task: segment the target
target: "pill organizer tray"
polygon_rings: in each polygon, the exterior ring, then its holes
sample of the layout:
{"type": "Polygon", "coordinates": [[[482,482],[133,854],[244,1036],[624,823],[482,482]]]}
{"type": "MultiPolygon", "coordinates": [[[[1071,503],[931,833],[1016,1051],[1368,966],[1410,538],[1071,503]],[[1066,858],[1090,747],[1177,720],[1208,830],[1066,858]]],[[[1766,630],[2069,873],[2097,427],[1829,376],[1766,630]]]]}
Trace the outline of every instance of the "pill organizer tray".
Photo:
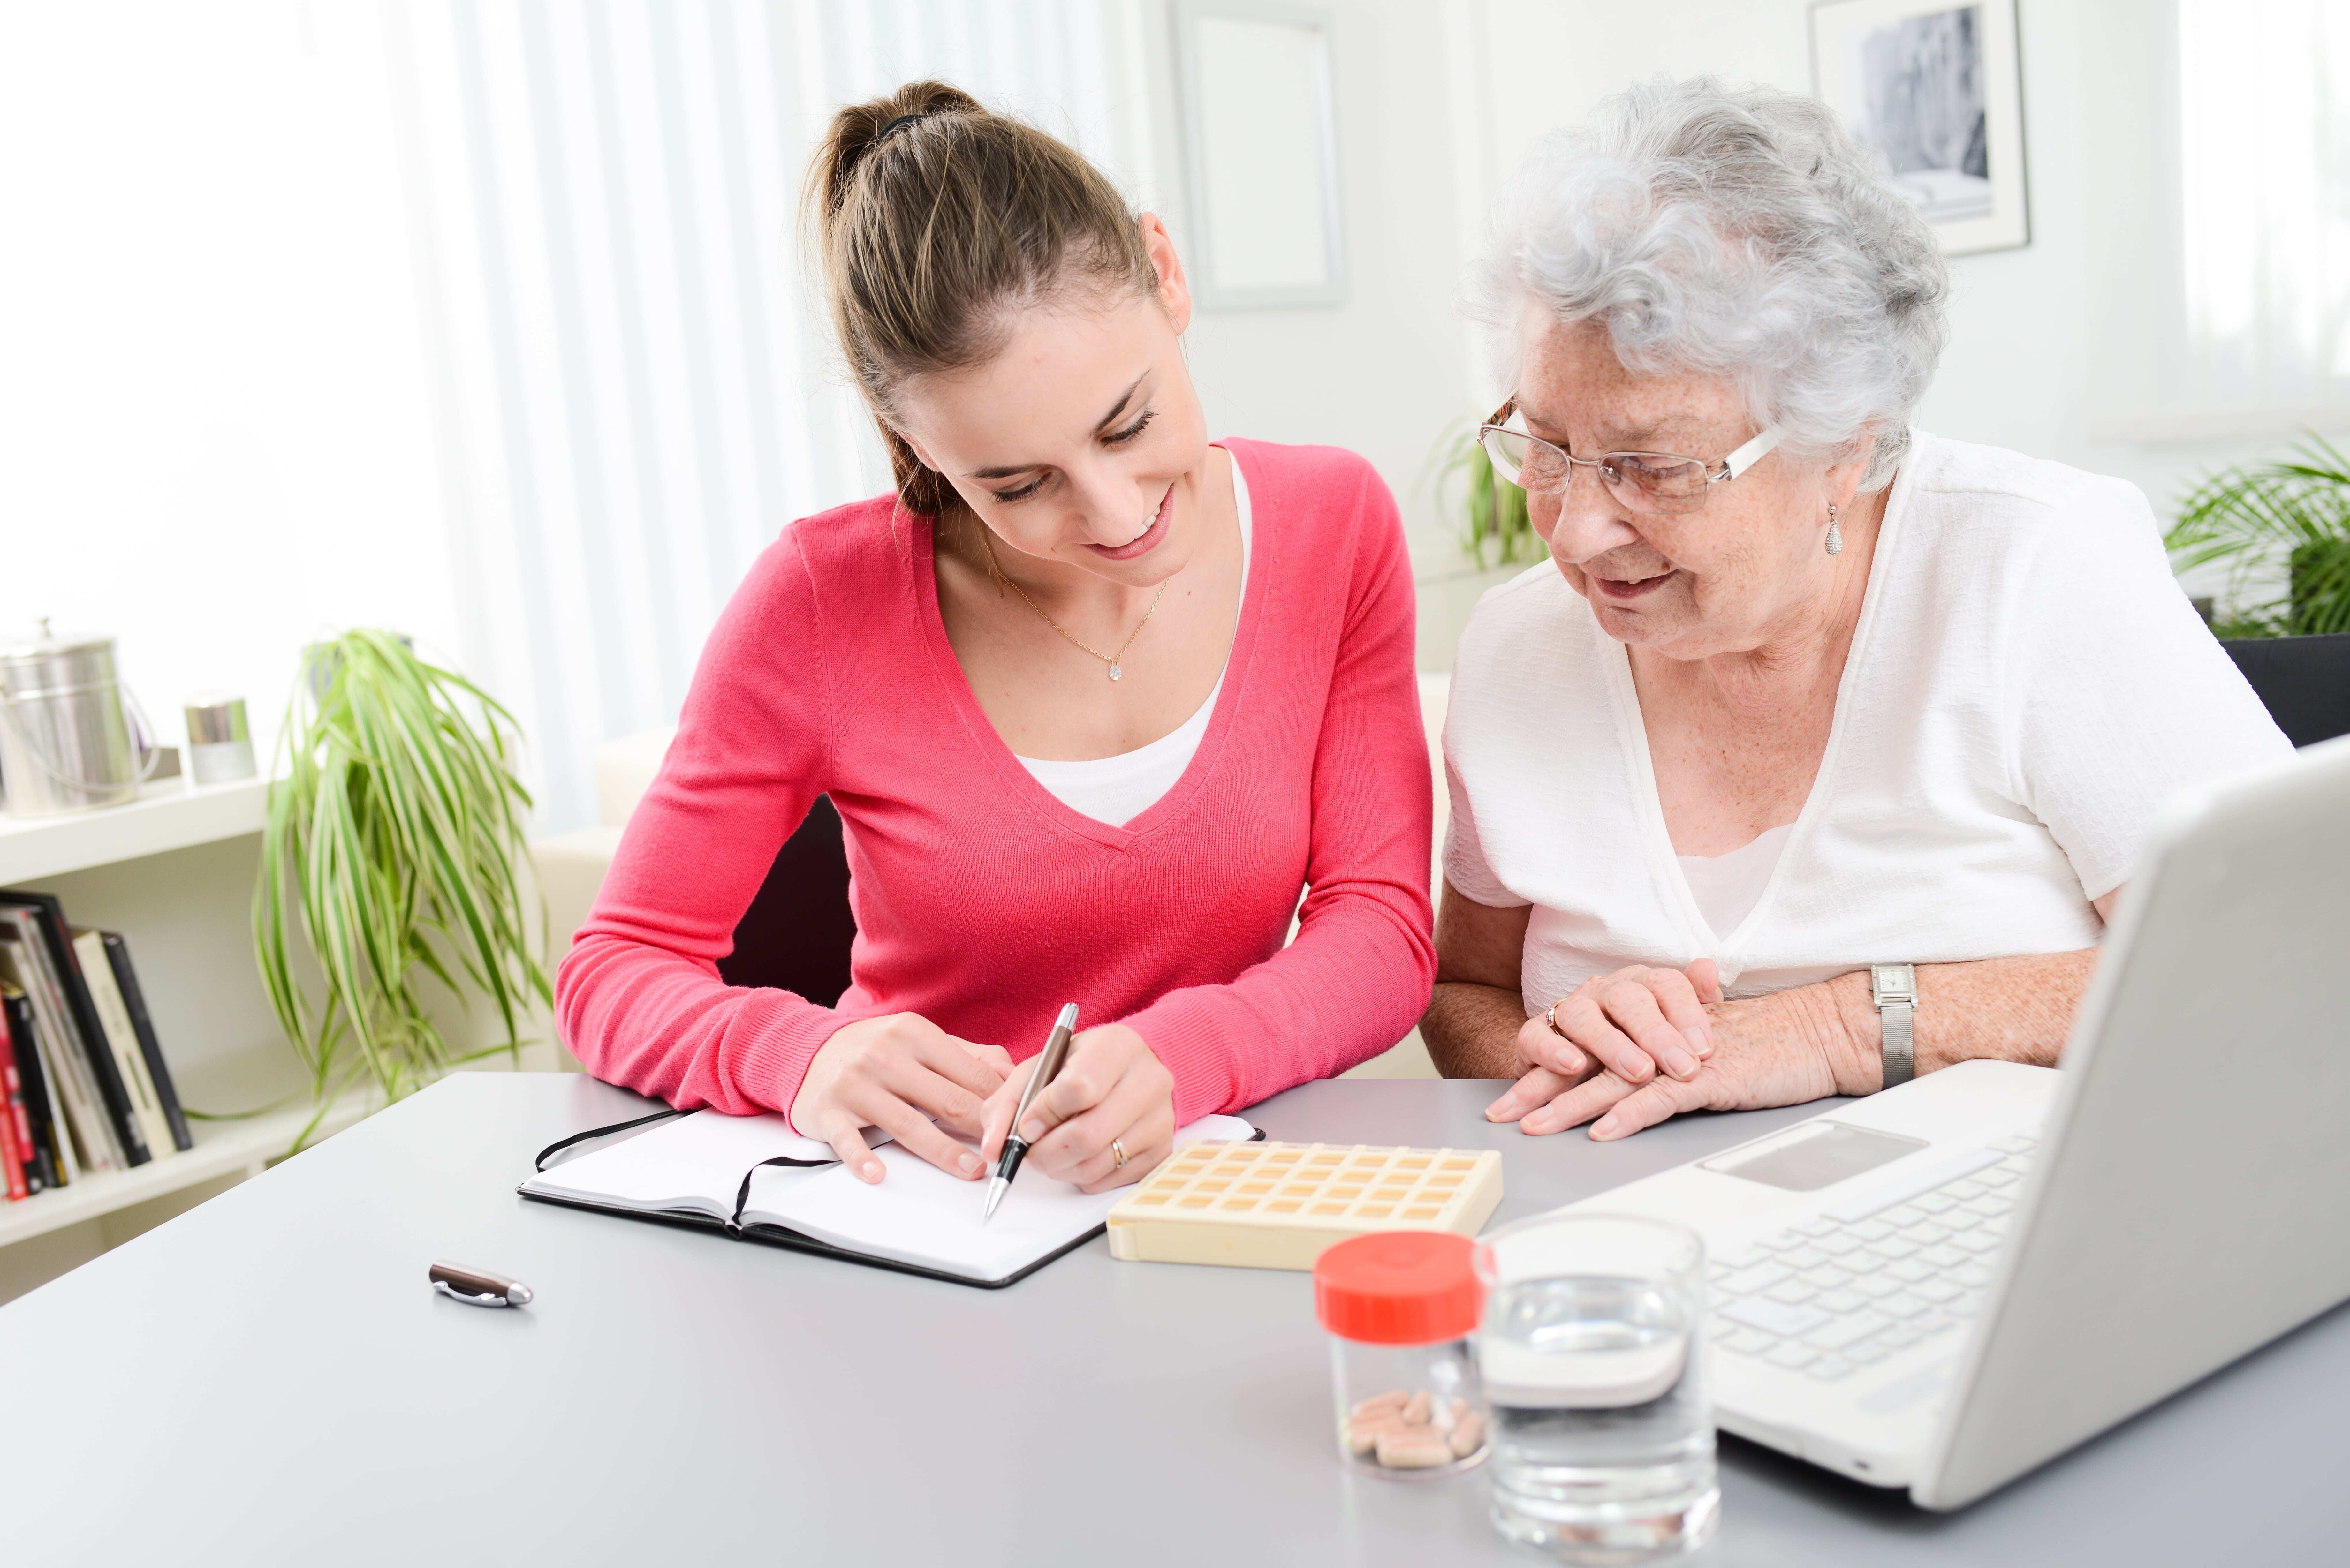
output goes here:
{"type": "Polygon", "coordinates": [[[1295,1270],[1309,1270],[1326,1247],[1351,1237],[1382,1231],[1441,1231],[1473,1236],[1503,1195],[1500,1155],[1493,1151],[1267,1143],[1196,1143],[1168,1159],[1112,1210],[1107,1223],[1112,1255],[1120,1259],[1295,1270]]]}

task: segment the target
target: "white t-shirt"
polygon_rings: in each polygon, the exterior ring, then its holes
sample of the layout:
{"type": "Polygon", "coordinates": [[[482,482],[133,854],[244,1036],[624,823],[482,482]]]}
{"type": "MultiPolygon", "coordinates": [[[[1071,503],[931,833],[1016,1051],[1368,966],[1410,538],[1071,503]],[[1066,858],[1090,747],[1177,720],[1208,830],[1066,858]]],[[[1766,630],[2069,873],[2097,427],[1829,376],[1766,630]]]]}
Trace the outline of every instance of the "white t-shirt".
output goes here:
{"type": "Polygon", "coordinates": [[[2088,948],[2103,929],[2090,901],[2125,881],[2157,810],[2177,790],[2288,753],[2288,743],[2174,582],[2146,498],[2126,483],[1919,432],[1894,483],[1819,773],[1762,885],[1730,929],[1717,932],[1667,834],[1627,654],[1547,561],[1483,596],[1460,641],[1444,737],[1451,808],[1444,874],[1462,895],[1491,907],[1531,906],[1521,986],[1531,1014],[1592,976],[1638,961],[1679,967],[1711,955],[1731,994],[1754,995],[1884,962],[1957,961],[2088,948]]]}
{"type": "MultiPolygon", "coordinates": [[[[1016,758],[1048,792],[1078,813],[1120,827],[1153,805],[1181,778],[1203,739],[1220,695],[1223,673],[1196,711],[1173,732],[1136,750],[1107,758],[1070,761],[1016,758]]],[[[1244,603],[1253,528],[1249,494],[1239,463],[1230,462],[1242,552],[1241,603],[1244,603]]]]}
{"type": "Polygon", "coordinates": [[[1716,936],[1735,931],[1762,898],[1793,830],[1792,823],[1767,829],[1742,846],[1713,857],[1684,855],[1677,857],[1684,877],[1708,927],[1716,936]]]}

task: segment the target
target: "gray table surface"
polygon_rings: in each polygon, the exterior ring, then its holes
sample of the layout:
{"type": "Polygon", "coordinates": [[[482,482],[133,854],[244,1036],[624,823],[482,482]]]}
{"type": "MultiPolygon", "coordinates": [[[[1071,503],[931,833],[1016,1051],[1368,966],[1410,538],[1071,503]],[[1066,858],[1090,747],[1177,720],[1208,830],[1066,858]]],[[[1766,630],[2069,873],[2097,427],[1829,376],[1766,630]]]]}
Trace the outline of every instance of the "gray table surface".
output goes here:
{"type": "MultiPolygon", "coordinates": [[[[1097,1240],[1010,1289],[991,1293],[521,1200],[513,1191],[542,1144],[641,1109],[637,1097],[575,1075],[468,1075],[444,1082],[0,1310],[0,1521],[6,1561],[34,1563],[531,1563],[1174,1564],[1227,1560],[1370,1565],[1522,1562],[1489,1533],[1481,1474],[1420,1484],[1351,1477],[1330,1452],[1326,1350],[1305,1274],[1114,1262],[1097,1240]],[[512,1273],[540,1293],[525,1311],[474,1310],[432,1294],[424,1270],[442,1255],[512,1273]]],[[[1727,1564],[2342,1563],[2350,1553],[2341,1401],[2350,1387],[2350,1313],[2336,1312],[1958,1516],[1937,1516],[1731,1438],[1723,1439],[1724,1524],[1700,1563],[1727,1564]]],[[[1482,1121],[1489,1085],[1365,1080],[1312,1084],[1250,1113],[1274,1137],[1501,1148],[1507,1191],[1497,1222],[1580,1198],[1785,1123],[1802,1109],[1687,1119],[1609,1147],[1573,1136],[1534,1140],[1482,1121]]]]}

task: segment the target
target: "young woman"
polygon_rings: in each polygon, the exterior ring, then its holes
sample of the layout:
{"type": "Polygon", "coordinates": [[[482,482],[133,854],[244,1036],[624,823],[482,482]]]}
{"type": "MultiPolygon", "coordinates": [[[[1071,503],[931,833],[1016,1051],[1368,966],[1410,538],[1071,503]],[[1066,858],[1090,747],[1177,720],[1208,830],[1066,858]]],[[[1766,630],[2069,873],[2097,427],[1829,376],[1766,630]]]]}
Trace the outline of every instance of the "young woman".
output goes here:
{"type": "Polygon", "coordinates": [[[1135,1179],[1168,1153],[1176,1127],[1368,1059],[1414,1026],[1432,984],[1429,774],[1416,700],[1411,578],[1392,497],[1362,459],[1336,450],[1210,441],[1180,344],[1191,307],[1181,265],[1159,219],[1131,214],[1107,179],[1067,146],[927,81],[838,114],[812,169],[809,201],[840,344],[892,455],[898,493],[796,522],[759,558],[712,634],[661,773],[633,816],[593,913],[559,971],[556,1004],[565,1038],[592,1073],[679,1106],[784,1113],[870,1181],[882,1179],[861,1129],[877,1127],[941,1168],[976,1179],[1002,1143],[1031,1056],[1066,1002],[1086,1021],[1063,1074],[1032,1110],[1030,1165],[1093,1190],[1135,1179]],[[780,991],[729,988],[714,968],[779,846],[822,792],[844,820],[858,929],[849,990],[832,1006],[780,991]]]}

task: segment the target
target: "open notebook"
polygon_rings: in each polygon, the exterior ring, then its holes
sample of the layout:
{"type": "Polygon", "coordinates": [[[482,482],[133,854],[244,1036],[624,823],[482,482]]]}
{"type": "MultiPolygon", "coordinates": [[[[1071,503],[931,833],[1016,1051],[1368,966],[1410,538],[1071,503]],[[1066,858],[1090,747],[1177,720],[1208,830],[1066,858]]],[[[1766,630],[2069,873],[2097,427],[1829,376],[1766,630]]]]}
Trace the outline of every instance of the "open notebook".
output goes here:
{"type": "MultiPolygon", "coordinates": [[[[729,1236],[991,1288],[1009,1284],[1097,1234],[1127,1188],[1093,1196],[1024,1167],[991,1222],[982,1225],[985,1183],[956,1179],[892,1143],[875,1150],[888,1170],[883,1182],[868,1185],[839,1166],[827,1145],[793,1133],[780,1115],[743,1117],[702,1110],[644,1119],[666,1124],[548,1167],[547,1158],[568,1145],[639,1124],[622,1124],[558,1144],[539,1156],[540,1171],[517,1189],[524,1198],[629,1217],[709,1229],[729,1236]]],[[[1179,1130],[1176,1142],[1252,1139],[1261,1135],[1242,1118],[1211,1115],[1179,1130]]]]}

